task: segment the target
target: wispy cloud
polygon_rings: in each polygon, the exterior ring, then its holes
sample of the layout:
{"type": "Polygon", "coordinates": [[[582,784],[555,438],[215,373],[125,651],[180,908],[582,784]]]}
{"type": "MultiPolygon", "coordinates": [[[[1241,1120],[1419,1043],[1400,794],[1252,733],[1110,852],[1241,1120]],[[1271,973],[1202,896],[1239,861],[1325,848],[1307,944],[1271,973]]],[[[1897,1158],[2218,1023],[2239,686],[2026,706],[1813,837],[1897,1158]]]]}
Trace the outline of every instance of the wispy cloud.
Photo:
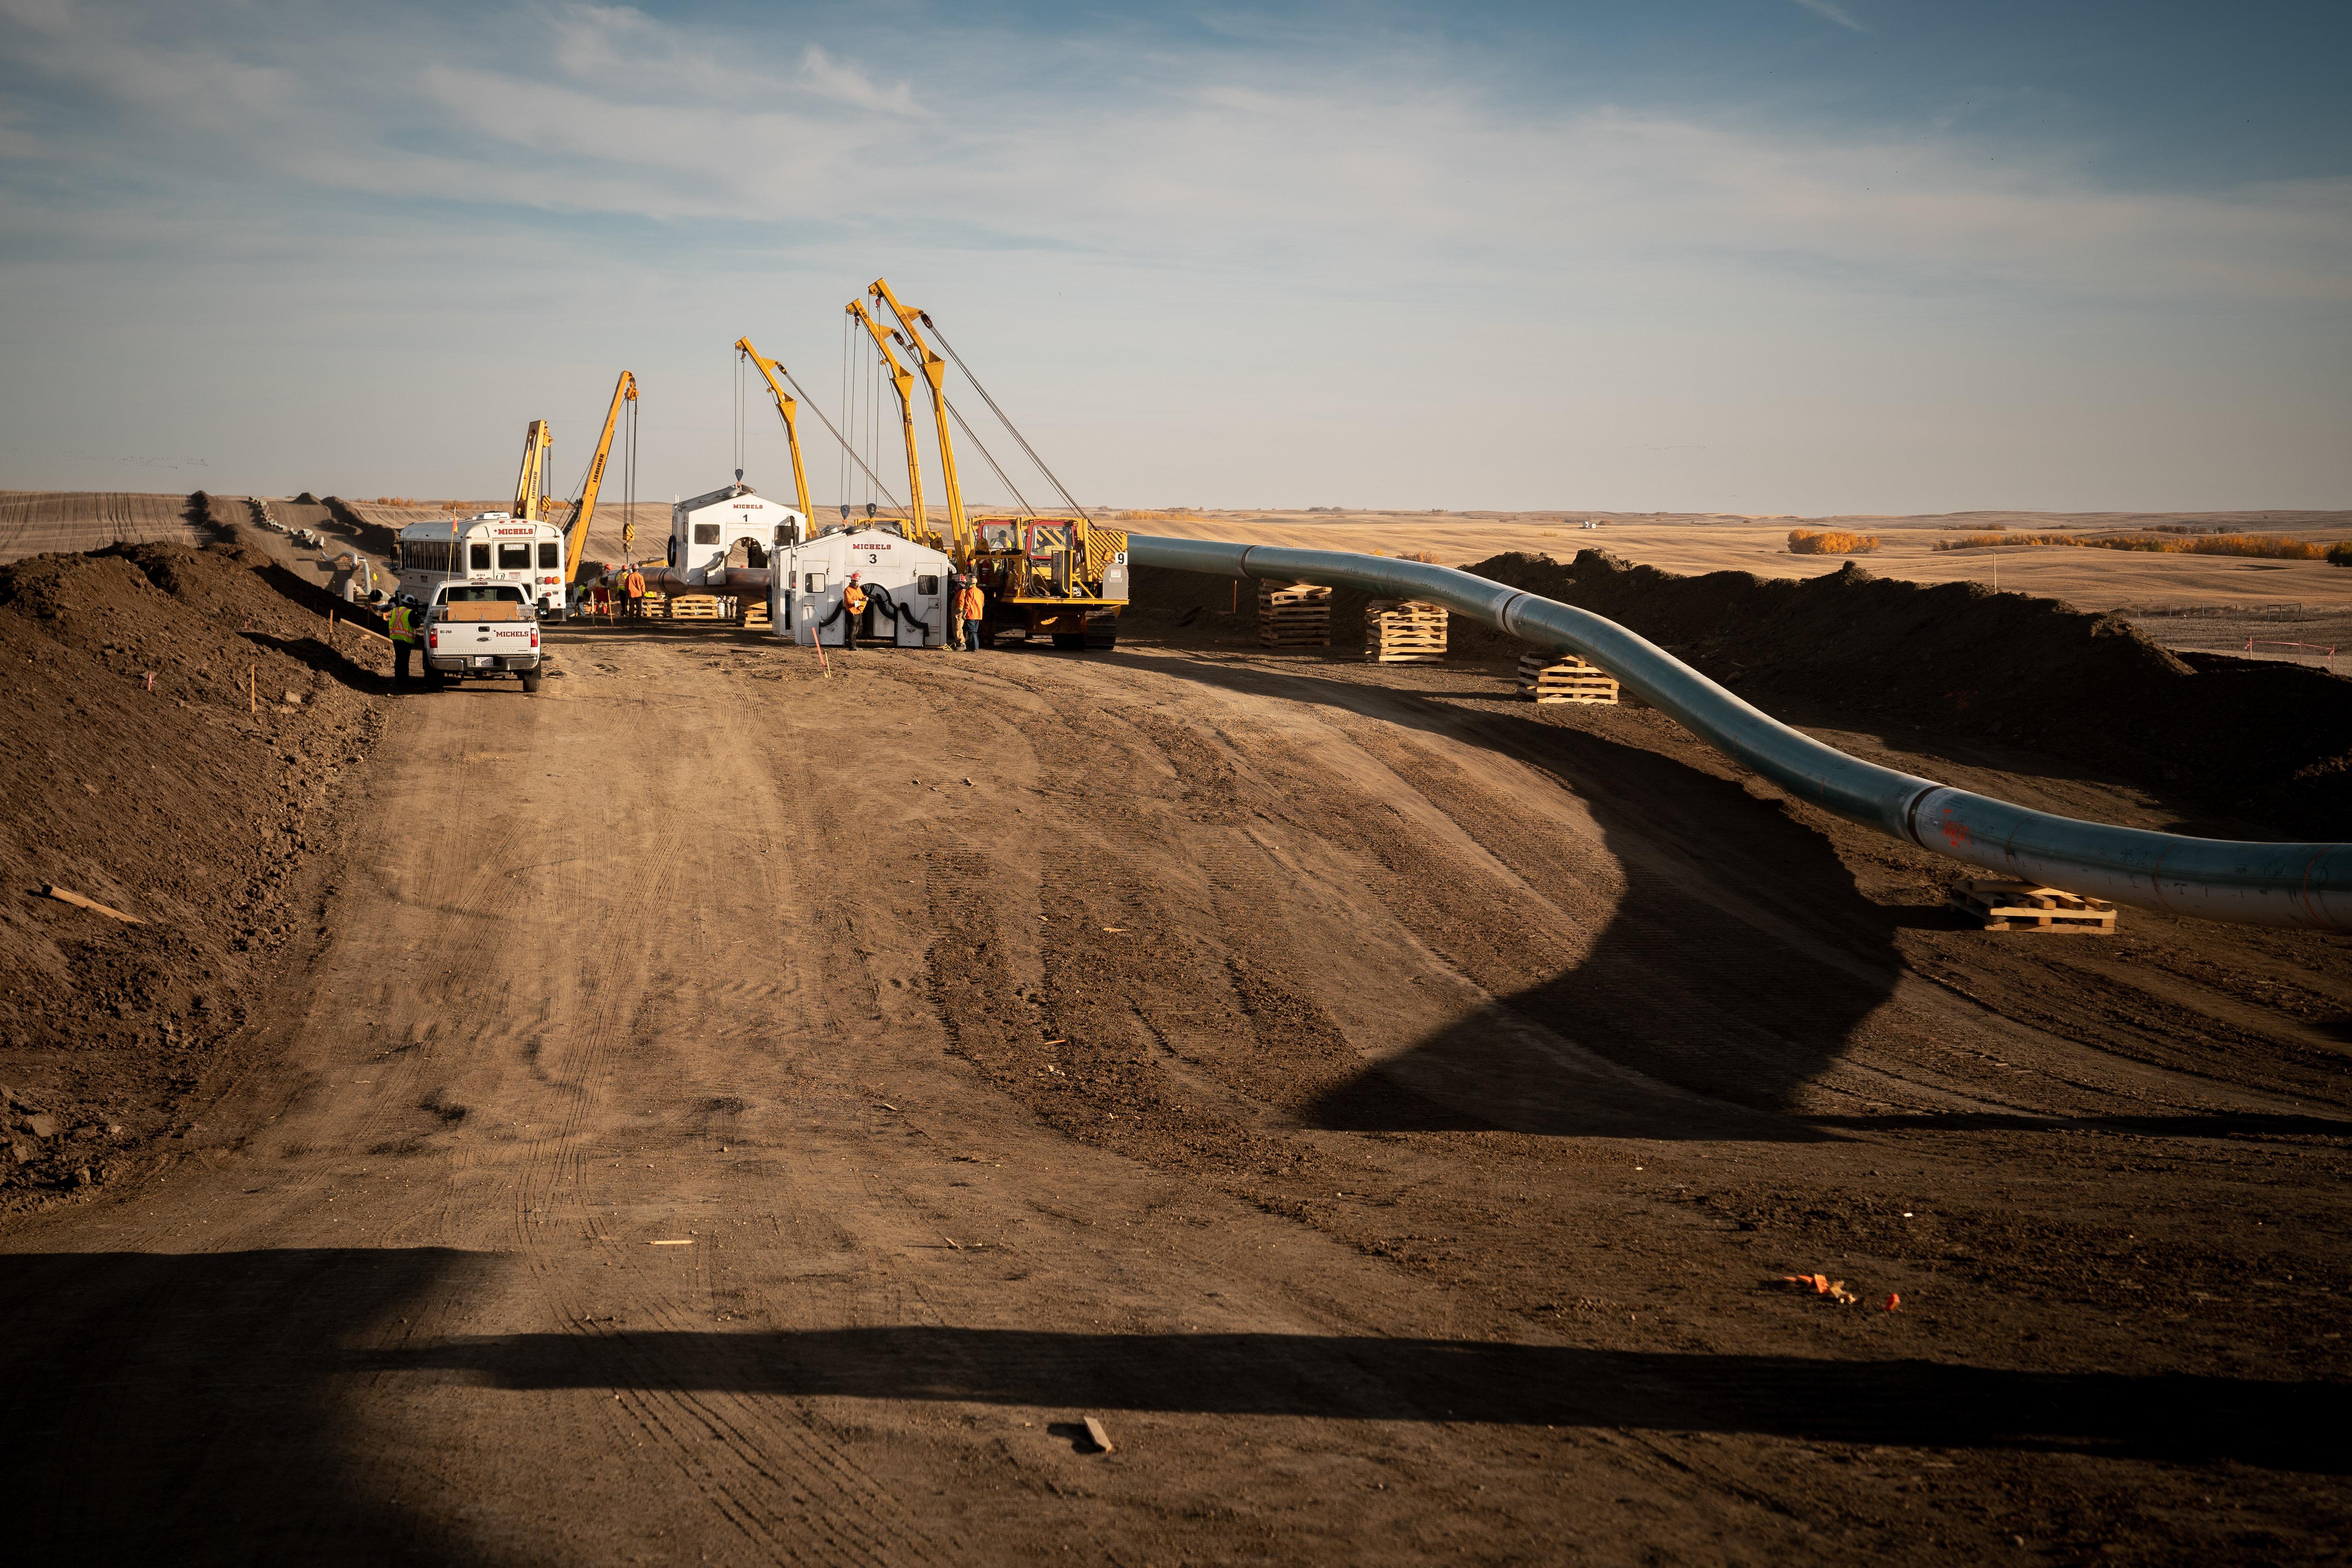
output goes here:
{"type": "MultiPolygon", "coordinates": [[[[1990,163],[1962,138],[1928,132],[1837,138],[1601,105],[1538,112],[1490,110],[1477,91],[1423,80],[1403,62],[1366,61],[1344,85],[1234,69],[1175,70],[1106,90],[1045,92],[998,77],[1013,110],[991,110],[975,79],[1008,68],[1005,60],[929,58],[934,79],[962,106],[954,117],[927,114],[907,81],[883,88],[859,63],[811,42],[788,62],[623,7],[577,7],[556,12],[559,70],[550,75],[462,37],[404,28],[367,39],[369,71],[354,76],[301,28],[220,29],[209,44],[45,0],[26,51],[47,75],[89,93],[125,133],[55,141],[55,154],[171,184],[254,170],[320,194],[666,222],[713,218],[891,229],[908,211],[971,244],[1053,247],[1142,264],[1307,268],[1347,247],[1364,286],[1445,266],[1465,277],[1509,276],[1533,255],[1833,277],[1837,287],[1978,293],[1989,288],[2149,298],[2227,292],[2344,300],[2352,243],[2352,184],[2312,180],[2209,195],[2102,189],[2059,159],[1990,163]],[[876,170],[891,170],[888,213],[875,201],[876,170]]],[[[44,133],[23,105],[0,106],[8,145],[26,156],[44,133]]],[[[22,24],[30,0],[5,0],[22,24]]]]}
{"type": "Polygon", "coordinates": [[[804,50],[801,64],[802,74],[824,96],[855,107],[895,115],[913,115],[922,112],[913,100],[911,85],[903,81],[886,89],[877,86],[861,68],[833,58],[823,47],[812,43],[804,50]]]}
{"type": "Polygon", "coordinates": [[[1790,0],[1793,4],[1838,26],[1858,32],[1869,30],[1864,25],[1843,7],[1830,0],[1790,0]]]}
{"type": "MultiPolygon", "coordinates": [[[[477,353],[482,317],[544,300],[550,333],[585,341],[660,327],[719,343],[777,314],[826,327],[878,265],[929,273],[922,298],[994,342],[1024,402],[1078,422],[1107,417],[1066,373],[1097,359],[1102,331],[1146,331],[1161,346],[1147,384],[1127,385],[1122,429],[1195,417],[1195,376],[1276,395],[1310,374],[1391,385],[1399,420],[1528,420],[1574,394],[1540,374],[1508,383],[1496,367],[1573,352],[1586,384],[1624,389],[1671,381],[1664,365],[1748,366],[1779,395],[1801,372],[1836,396],[1831,363],[1860,384],[1930,366],[1975,386],[2051,378],[2053,323],[2116,322],[2101,350],[2116,396],[2139,397],[2151,358],[2216,320],[2294,321],[2318,364],[2352,304],[2352,180],[2293,180],[2189,192],[2103,184],[2060,147],[1988,152],[1953,125],[1822,127],[1700,103],[1498,100],[1475,69],[1423,47],[1332,39],[1304,74],[1298,37],[1113,47],[1103,38],[903,28],[877,68],[866,27],[807,28],[790,42],[625,6],[546,5],[530,11],[380,13],[302,0],[187,5],[0,0],[0,316],[68,320],[86,295],[174,302],[193,289],[211,320],[349,323],[359,275],[369,311],[448,361],[477,353]],[[1276,312],[1355,324],[1310,368],[1266,362],[1276,312]],[[1048,312],[1078,321],[1023,384],[1024,336],[1048,312]]],[[[1677,424],[1673,447],[1735,472],[1752,438],[1707,415],[1677,424]]],[[[1087,439],[1147,473],[1190,471],[1142,441],[1103,428],[1087,439]]],[[[36,448],[47,405],[0,437],[0,455],[36,448]]],[[[1864,428],[1885,413],[1868,397],[1815,423],[1864,428]]],[[[1414,443],[1391,437],[1350,460],[1402,464],[1414,443]]],[[[2216,329],[2180,355],[2250,354],[2216,329]]],[[[84,334],[114,330],[119,306],[91,301],[84,334]]],[[[1842,27],[1858,24],[1828,0],[1797,0],[1842,27]]],[[[1625,427],[1621,446],[1651,450],[1662,430],[1625,427]]],[[[101,356],[60,344],[58,374],[101,356]]],[[[1528,465],[1551,437],[1497,460],[1528,465]]],[[[194,432],[176,449],[226,449],[194,432]]]]}

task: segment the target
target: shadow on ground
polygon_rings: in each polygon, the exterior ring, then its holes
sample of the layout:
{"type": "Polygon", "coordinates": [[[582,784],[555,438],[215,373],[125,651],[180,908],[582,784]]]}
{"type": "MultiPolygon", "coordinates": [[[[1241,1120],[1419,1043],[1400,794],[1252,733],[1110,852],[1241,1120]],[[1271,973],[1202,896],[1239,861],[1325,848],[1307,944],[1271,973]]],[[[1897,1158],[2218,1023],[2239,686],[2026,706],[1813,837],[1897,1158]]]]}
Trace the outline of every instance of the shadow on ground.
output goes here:
{"type": "Polygon", "coordinates": [[[336,1416],[336,1394],[351,1382],[352,1349],[420,1301],[446,1295],[486,1258],[447,1249],[317,1249],[187,1255],[121,1254],[0,1255],[0,1384],[6,1392],[0,1434],[0,1493],[6,1500],[5,1551],[16,1563],[238,1564],[312,1563],[459,1564],[473,1559],[451,1542],[429,1537],[388,1498],[386,1476],[347,1453],[336,1416]]]}
{"type": "Polygon", "coordinates": [[[535,1334],[462,1340],[354,1358],[372,1373],[452,1373],[499,1389],[661,1387],[787,1396],[968,1402],[1059,1408],[1395,1421],[1448,1421],[1748,1435],[1820,1442],[2064,1453],[2173,1461],[2231,1461],[2283,1469],[2337,1474],[2352,1464],[2352,1387],[2210,1377],[2036,1373],[1911,1361],[1828,1361],[1777,1356],[1613,1352],[1565,1346],[1274,1334],[1126,1335],[897,1326],[791,1333],[623,1332],[593,1337],[535,1334]]]}
{"type": "MultiPolygon", "coordinates": [[[[1675,758],[1588,730],[1442,703],[1426,695],[1296,669],[1155,657],[1134,660],[1139,668],[1257,697],[1298,700],[1478,745],[1549,774],[1587,806],[1626,882],[1609,924],[1580,963],[1433,1036],[1324,1100],[1310,1115],[1323,1126],[1370,1131],[1498,1126],[1541,1134],[1803,1141],[1836,1135],[1788,1114],[1798,1093],[1843,1053],[1855,1027],[1885,1002],[1906,970],[1895,935],[1907,925],[1948,923],[1940,910],[1880,907],[1864,899],[1830,841],[1780,804],[1675,758]],[[1377,1092],[1379,1078],[1404,1086],[1453,1115],[1416,1108],[1403,1123],[1389,1114],[1400,1099],[1377,1092]]],[[[1512,860],[1512,845],[1486,843],[1487,850],[1512,860]]]]}

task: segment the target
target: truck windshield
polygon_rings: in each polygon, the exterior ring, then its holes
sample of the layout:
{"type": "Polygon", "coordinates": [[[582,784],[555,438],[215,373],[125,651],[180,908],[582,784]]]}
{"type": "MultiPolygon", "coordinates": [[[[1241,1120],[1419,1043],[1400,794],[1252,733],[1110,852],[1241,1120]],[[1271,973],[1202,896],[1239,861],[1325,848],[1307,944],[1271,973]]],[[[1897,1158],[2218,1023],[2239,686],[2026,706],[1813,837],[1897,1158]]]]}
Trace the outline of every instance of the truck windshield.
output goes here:
{"type": "Polygon", "coordinates": [[[499,602],[520,603],[525,596],[520,588],[511,584],[493,584],[452,585],[446,590],[446,603],[471,602],[499,602]]]}

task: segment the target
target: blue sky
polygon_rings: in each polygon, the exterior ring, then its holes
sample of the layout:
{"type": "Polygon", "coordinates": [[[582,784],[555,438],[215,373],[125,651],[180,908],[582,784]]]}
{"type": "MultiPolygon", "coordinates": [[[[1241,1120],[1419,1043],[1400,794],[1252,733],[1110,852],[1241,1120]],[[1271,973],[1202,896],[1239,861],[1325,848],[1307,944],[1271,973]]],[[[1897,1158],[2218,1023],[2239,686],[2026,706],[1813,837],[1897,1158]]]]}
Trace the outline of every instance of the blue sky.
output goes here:
{"type": "MultiPolygon", "coordinates": [[[[1125,505],[1585,508],[1817,513],[1997,507],[2203,509],[2352,505],[2352,111],[2336,79],[2352,29],[2346,5],[1931,5],[1922,0],[1711,0],[1611,6],[338,5],[288,0],[160,5],[0,2],[0,486],[478,495],[501,491],[529,418],[553,418],[567,485],[622,366],[644,384],[641,497],[709,489],[735,463],[736,335],[783,358],[839,418],[843,304],[878,273],[934,316],[1084,500],[1125,505]]],[[[763,489],[789,486],[772,416],[753,404],[743,460],[763,489]]],[[[841,467],[815,438],[810,466],[822,501],[841,467]]]]}

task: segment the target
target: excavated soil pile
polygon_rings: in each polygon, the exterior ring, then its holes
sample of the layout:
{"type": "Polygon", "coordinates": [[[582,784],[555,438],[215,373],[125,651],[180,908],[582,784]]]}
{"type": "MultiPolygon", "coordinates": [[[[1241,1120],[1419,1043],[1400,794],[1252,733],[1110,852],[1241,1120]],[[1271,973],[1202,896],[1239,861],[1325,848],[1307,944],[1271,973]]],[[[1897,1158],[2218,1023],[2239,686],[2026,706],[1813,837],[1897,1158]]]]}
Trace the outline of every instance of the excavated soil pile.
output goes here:
{"type": "Polygon", "coordinates": [[[322,501],[332,518],[362,550],[379,556],[389,557],[394,553],[398,541],[398,530],[365,517],[341,498],[331,495],[322,501]]]}
{"type": "Polygon", "coordinates": [[[153,543],[27,559],[0,570],[0,658],[10,674],[11,722],[0,730],[0,848],[11,873],[0,899],[0,1209],[103,1182],[142,1142],[175,1130],[247,1017],[257,978],[277,955],[316,937],[314,857],[341,832],[330,809],[339,770],[359,759],[379,731],[383,644],[347,630],[331,637],[326,614],[272,585],[300,586],[256,551],[153,543]],[[132,925],[44,896],[52,883],[140,919],[132,925]]]}
{"type": "MultiPolygon", "coordinates": [[[[1139,566],[1131,573],[1131,600],[1122,618],[1136,635],[1188,646],[1218,643],[1255,644],[1257,584],[1206,574],[1139,566]]],[[[1331,647],[1355,656],[1363,649],[1366,606],[1372,595],[1340,587],[1332,595],[1331,647]]]]}
{"type": "MultiPolygon", "coordinates": [[[[2118,616],[2084,612],[2063,601],[1993,592],[1973,582],[1927,585],[1881,578],[1855,565],[1803,582],[1729,572],[1684,577],[1587,549],[1567,566],[1543,556],[1503,554],[1465,569],[1610,616],[1735,689],[1813,699],[1874,718],[1991,737],[2149,786],[2200,796],[2217,811],[2298,837],[2338,839],[2352,818],[2352,682],[2306,667],[2166,651],[2118,616]]],[[[1457,622],[1456,646],[1468,656],[1515,650],[1510,638],[1457,622]]]]}
{"type": "MultiPolygon", "coordinates": [[[[1768,708],[1773,697],[1817,700],[1855,716],[1987,737],[2172,794],[2193,793],[2219,814],[2295,837],[2337,839],[2352,818],[2352,682],[2308,667],[2165,650],[2118,616],[2084,612],[2062,601],[1992,592],[1972,582],[1927,585],[1881,578],[1855,565],[1803,582],[1729,572],[1691,577],[1626,563],[1604,550],[1583,550],[1568,564],[1546,556],[1507,552],[1462,570],[1608,616],[1768,708]]],[[[1255,610],[1245,584],[1235,613],[1232,583],[1202,574],[1141,568],[1135,574],[1135,633],[1182,641],[1253,641],[1255,610]]],[[[1469,661],[1517,658],[1524,645],[1459,616],[1449,626],[1449,653],[1469,661]]],[[[1334,594],[1333,655],[1359,654],[1364,595],[1334,594]]]]}

